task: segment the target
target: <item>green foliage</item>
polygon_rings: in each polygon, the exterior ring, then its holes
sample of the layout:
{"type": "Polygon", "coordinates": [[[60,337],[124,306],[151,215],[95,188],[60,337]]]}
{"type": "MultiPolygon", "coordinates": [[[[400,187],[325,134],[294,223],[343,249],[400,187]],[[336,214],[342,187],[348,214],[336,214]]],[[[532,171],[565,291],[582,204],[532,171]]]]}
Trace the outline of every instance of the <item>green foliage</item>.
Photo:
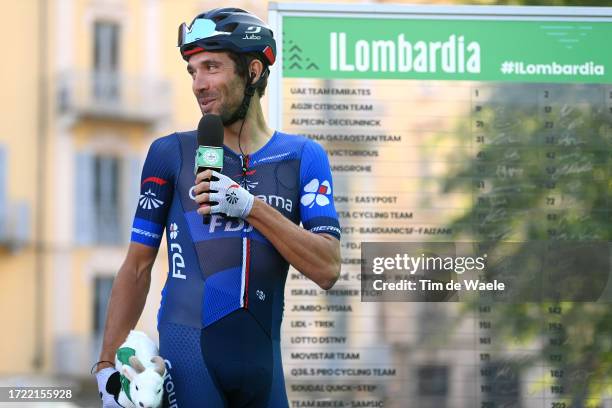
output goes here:
{"type": "MultiPolygon", "coordinates": [[[[444,180],[444,191],[448,193],[471,192],[474,198],[471,208],[451,224],[457,240],[488,242],[493,252],[506,241],[518,242],[513,258],[530,260],[530,242],[609,242],[612,235],[612,222],[609,205],[610,191],[610,150],[612,138],[612,96],[606,87],[594,85],[513,85],[493,87],[487,97],[473,98],[471,119],[459,124],[455,137],[460,137],[466,145],[473,147],[471,157],[458,149],[447,162],[460,163],[449,172],[450,176],[444,180]]],[[[609,392],[612,369],[612,308],[609,303],[565,302],[561,298],[557,302],[546,298],[539,302],[512,304],[492,303],[487,309],[487,319],[492,322],[490,334],[504,340],[507,347],[518,343],[536,349],[536,358],[515,362],[514,367],[521,371],[538,364],[551,368],[544,370],[546,390],[554,390],[560,400],[577,407],[586,406],[586,399],[597,400],[605,390],[609,392]]],[[[574,274],[563,281],[550,284],[578,286],[591,277],[588,270],[598,263],[594,258],[574,266],[574,274]]],[[[482,310],[483,302],[472,302],[467,309],[477,314],[482,310]]],[[[526,282],[519,282],[521,291],[535,290],[526,282]]],[[[608,251],[604,250],[603,255],[608,263],[608,251]]],[[[556,257],[563,258],[566,254],[561,253],[556,257]]]]}

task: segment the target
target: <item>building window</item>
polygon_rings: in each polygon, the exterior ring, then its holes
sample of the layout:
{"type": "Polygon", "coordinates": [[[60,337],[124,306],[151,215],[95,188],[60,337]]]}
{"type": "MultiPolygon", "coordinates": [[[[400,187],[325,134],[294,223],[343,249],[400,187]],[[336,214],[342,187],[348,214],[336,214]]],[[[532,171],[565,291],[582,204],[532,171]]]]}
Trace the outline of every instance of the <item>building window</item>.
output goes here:
{"type": "Polygon", "coordinates": [[[108,153],[82,151],[76,154],[75,170],[74,197],[75,201],[74,222],[75,243],[80,246],[111,245],[120,245],[126,243],[130,235],[132,218],[137,205],[139,194],[141,161],[139,157],[131,155],[121,156],[108,153]]]}
{"type": "Polygon", "coordinates": [[[93,171],[94,169],[94,180],[93,199],[95,223],[94,230],[96,235],[95,242],[102,244],[117,244],[121,240],[119,227],[121,203],[120,198],[120,162],[119,158],[110,156],[94,156],[93,171]]]}
{"type": "Polygon", "coordinates": [[[481,391],[485,396],[482,400],[492,403],[497,406],[498,404],[520,408],[521,404],[520,373],[515,364],[508,362],[500,362],[487,363],[481,367],[481,378],[483,378],[483,383],[481,386],[481,391]]]}
{"type": "Polygon", "coordinates": [[[426,365],[417,368],[418,387],[418,406],[422,408],[443,408],[447,406],[447,399],[449,391],[449,368],[445,365],[426,365]]]}
{"type": "MultiPolygon", "coordinates": [[[[442,303],[427,303],[427,307],[422,308],[419,314],[419,324],[418,339],[420,343],[426,344],[430,341],[432,333],[440,332],[440,328],[445,328],[452,327],[452,325],[449,321],[449,316],[445,308],[446,304],[442,303]]],[[[427,298],[434,297],[439,299],[448,294],[443,292],[440,296],[441,291],[435,291],[428,291],[427,298]]],[[[442,279],[431,279],[438,282],[446,282],[450,281],[450,276],[449,279],[445,281],[442,279]]]]}
{"type": "Polygon", "coordinates": [[[96,276],[94,283],[93,326],[93,330],[96,335],[100,335],[103,333],[106,317],[107,308],[113,283],[113,276],[96,276]]]}
{"type": "Polygon", "coordinates": [[[419,394],[420,396],[439,397],[445,397],[448,393],[448,367],[443,365],[426,365],[418,368],[418,374],[419,394]]]}
{"type": "Polygon", "coordinates": [[[112,101],[116,100],[119,96],[119,75],[120,37],[120,27],[117,23],[102,21],[96,21],[94,27],[94,54],[93,58],[94,62],[93,82],[95,99],[99,102],[112,101]]]}

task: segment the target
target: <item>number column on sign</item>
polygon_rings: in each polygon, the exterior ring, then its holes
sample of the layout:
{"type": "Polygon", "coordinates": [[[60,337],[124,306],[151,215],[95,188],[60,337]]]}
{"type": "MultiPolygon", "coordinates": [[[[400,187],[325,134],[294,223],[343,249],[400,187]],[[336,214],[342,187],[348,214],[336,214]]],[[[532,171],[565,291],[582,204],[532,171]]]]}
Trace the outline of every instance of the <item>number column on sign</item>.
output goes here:
{"type": "Polygon", "coordinates": [[[533,210],[539,210],[545,217],[537,217],[538,223],[542,227],[538,229],[542,235],[541,239],[556,239],[559,232],[558,225],[561,219],[562,215],[559,210],[559,206],[560,198],[558,188],[558,174],[559,134],[554,124],[558,123],[560,106],[555,100],[556,92],[550,88],[543,88],[538,91],[538,120],[540,131],[540,145],[542,148],[539,159],[541,166],[539,173],[539,181],[538,186],[542,195],[539,208],[533,210]]]}

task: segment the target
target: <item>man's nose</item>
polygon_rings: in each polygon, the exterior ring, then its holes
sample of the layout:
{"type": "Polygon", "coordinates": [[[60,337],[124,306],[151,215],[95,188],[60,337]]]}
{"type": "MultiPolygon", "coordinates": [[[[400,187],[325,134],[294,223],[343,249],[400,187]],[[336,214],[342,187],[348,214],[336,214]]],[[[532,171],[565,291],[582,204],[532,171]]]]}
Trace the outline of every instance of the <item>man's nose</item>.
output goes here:
{"type": "Polygon", "coordinates": [[[206,90],[209,88],[209,80],[208,76],[203,74],[195,73],[195,76],[193,82],[193,89],[195,93],[206,90]]]}

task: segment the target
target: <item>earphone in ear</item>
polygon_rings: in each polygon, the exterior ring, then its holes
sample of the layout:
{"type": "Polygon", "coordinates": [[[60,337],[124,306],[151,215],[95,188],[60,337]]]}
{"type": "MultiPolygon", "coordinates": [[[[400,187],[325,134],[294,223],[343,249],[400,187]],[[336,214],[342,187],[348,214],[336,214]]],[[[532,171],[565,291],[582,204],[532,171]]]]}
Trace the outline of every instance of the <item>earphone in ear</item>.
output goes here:
{"type": "Polygon", "coordinates": [[[255,72],[251,72],[250,74],[251,84],[253,83],[256,75],[255,72]]]}

